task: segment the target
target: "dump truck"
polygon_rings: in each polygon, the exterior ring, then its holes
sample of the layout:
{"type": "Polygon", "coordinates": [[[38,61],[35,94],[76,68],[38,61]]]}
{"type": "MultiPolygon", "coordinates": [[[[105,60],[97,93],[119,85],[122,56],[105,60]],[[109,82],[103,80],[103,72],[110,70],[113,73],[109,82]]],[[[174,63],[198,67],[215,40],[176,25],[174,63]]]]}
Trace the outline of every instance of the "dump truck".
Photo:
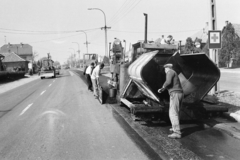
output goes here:
{"type": "Polygon", "coordinates": [[[119,99],[121,103],[125,105],[130,109],[132,118],[136,120],[139,119],[146,119],[151,120],[157,118],[163,119],[168,118],[169,102],[169,94],[167,90],[162,93],[157,93],[158,89],[161,88],[166,79],[166,74],[163,66],[168,63],[173,64],[173,70],[175,70],[179,77],[184,93],[184,98],[181,109],[180,116],[181,119],[195,119],[204,118],[210,114],[217,113],[228,112],[227,108],[222,106],[205,100],[204,98],[208,93],[216,84],[220,77],[220,71],[214,63],[209,58],[205,53],[191,54],[179,54],[177,45],[161,44],[151,44],[139,42],[133,45],[132,63],[121,66],[120,77],[120,90],[119,99]]]}
{"type": "Polygon", "coordinates": [[[85,68],[91,64],[91,63],[95,63],[98,62],[98,54],[94,53],[87,53],[83,55],[83,68],[85,68]]]}
{"type": "Polygon", "coordinates": [[[40,60],[40,68],[39,75],[41,79],[43,79],[47,77],[54,78],[56,78],[56,71],[53,65],[54,61],[52,59],[48,58],[42,58],[44,59],[40,60]]]}

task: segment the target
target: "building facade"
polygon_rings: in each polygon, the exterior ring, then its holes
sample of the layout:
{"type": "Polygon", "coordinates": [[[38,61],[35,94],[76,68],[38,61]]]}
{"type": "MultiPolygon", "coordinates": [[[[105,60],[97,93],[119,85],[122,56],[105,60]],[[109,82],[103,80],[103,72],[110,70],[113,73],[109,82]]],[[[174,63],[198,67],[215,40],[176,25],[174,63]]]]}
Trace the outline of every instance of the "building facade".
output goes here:
{"type": "Polygon", "coordinates": [[[33,51],[32,46],[31,46],[28,44],[22,44],[24,43],[16,44],[11,44],[10,43],[3,45],[1,48],[0,53],[8,53],[6,52],[10,53],[13,52],[15,53],[22,58],[27,61],[30,61],[31,62],[33,58],[33,51]]]}
{"type": "Polygon", "coordinates": [[[25,71],[26,74],[28,71],[28,63],[30,63],[26,60],[22,58],[13,52],[4,52],[6,53],[2,53],[0,54],[4,56],[4,60],[3,58],[2,63],[4,67],[5,71],[25,71]]]}

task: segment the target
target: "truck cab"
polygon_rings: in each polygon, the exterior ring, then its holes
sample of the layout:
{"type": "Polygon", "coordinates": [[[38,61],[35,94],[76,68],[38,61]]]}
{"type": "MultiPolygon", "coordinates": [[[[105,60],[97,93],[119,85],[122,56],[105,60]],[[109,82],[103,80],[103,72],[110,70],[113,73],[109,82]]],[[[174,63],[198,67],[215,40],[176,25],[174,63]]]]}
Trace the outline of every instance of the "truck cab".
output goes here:
{"type": "Polygon", "coordinates": [[[53,63],[54,61],[50,59],[43,59],[41,62],[41,68],[39,74],[40,78],[43,79],[47,77],[56,78],[56,71],[54,65],[53,67],[53,63]]]}
{"type": "Polygon", "coordinates": [[[88,66],[92,63],[96,63],[98,60],[98,54],[94,53],[87,53],[83,55],[83,68],[87,67],[88,66]]]}

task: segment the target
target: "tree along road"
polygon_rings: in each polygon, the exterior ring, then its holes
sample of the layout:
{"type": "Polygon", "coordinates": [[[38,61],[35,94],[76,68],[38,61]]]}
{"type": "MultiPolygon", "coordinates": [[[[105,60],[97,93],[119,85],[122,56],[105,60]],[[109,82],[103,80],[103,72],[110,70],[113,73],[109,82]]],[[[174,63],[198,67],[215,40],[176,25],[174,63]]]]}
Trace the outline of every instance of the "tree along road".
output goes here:
{"type": "Polygon", "coordinates": [[[111,108],[102,105],[93,97],[92,93],[88,91],[86,86],[79,77],[65,70],[64,74],[55,79],[36,80],[13,90],[0,94],[0,126],[1,130],[0,135],[0,159],[14,160],[15,159],[39,159],[64,160],[68,159],[81,160],[96,160],[107,159],[111,160],[124,159],[136,160],[147,159],[161,159],[139,136],[133,137],[128,135],[137,135],[129,126],[125,126],[116,121],[122,118],[111,108]]]}

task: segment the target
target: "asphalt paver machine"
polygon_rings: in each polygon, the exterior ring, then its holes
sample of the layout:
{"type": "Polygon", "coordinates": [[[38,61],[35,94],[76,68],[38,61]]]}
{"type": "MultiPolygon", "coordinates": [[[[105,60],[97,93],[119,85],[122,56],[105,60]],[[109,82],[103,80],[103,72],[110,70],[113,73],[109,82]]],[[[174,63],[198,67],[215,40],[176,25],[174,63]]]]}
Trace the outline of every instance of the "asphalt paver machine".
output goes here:
{"type": "MultiPolygon", "coordinates": [[[[184,99],[180,110],[180,119],[197,119],[206,117],[208,113],[227,112],[227,108],[220,105],[210,103],[205,101],[204,98],[219,80],[220,76],[220,72],[216,65],[211,61],[205,53],[191,54],[179,54],[176,45],[160,44],[153,44],[139,43],[135,45],[134,52],[141,54],[133,54],[133,59],[137,59],[127,68],[127,72],[126,74],[129,78],[128,82],[124,85],[124,89],[120,94],[120,101],[130,108],[131,114],[134,119],[148,119],[168,117],[169,103],[169,94],[167,90],[162,93],[158,93],[157,90],[162,87],[163,83],[165,82],[166,76],[163,66],[168,63],[173,63],[173,70],[175,70],[179,77],[184,93],[184,99]]],[[[125,75],[120,75],[120,79],[125,75]]]]}

